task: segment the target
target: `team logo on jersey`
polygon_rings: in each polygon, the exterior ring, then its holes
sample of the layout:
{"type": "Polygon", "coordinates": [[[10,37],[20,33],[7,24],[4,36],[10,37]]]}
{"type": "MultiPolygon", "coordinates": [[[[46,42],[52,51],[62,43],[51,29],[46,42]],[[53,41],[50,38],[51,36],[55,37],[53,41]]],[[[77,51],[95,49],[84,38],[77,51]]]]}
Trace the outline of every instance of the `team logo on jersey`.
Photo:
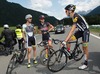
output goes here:
{"type": "Polygon", "coordinates": [[[79,17],[75,17],[73,20],[73,22],[77,22],[78,18],[79,17]]]}

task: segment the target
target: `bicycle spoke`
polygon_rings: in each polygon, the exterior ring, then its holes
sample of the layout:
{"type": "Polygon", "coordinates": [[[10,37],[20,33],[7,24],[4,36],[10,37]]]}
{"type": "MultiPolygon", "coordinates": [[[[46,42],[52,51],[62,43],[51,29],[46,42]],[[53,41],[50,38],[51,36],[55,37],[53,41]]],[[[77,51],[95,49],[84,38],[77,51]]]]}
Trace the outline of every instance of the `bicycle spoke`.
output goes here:
{"type": "Polygon", "coordinates": [[[48,65],[47,65],[49,70],[53,72],[56,72],[61,70],[66,66],[67,62],[67,57],[64,52],[63,52],[59,50],[57,51],[50,56],[48,60],[48,65]],[[51,66],[51,61],[56,62],[52,65],[51,66]]]}

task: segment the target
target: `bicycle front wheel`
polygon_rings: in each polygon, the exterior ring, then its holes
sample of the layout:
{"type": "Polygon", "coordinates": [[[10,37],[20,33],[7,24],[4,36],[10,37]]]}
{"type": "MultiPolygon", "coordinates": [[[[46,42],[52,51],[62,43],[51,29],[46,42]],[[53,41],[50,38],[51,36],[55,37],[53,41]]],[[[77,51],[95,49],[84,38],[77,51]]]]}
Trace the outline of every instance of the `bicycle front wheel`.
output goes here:
{"type": "Polygon", "coordinates": [[[17,62],[16,58],[16,54],[14,54],[11,59],[8,65],[7,69],[6,74],[11,74],[16,65],[17,62]]]}
{"type": "Polygon", "coordinates": [[[20,64],[23,63],[24,60],[26,56],[27,52],[26,48],[23,48],[20,54],[19,58],[19,62],[20,64]]]}
{"type": "Polygon", "coordinates": [[[43,49],[40,53],[40,61],[42,65],[47,66],[47,64],[48,58],[46,60],[46,57],[48,57],[53,53],[56,52],[54,50],[50,48],[49,50],[48,48],[48,55],[46,56],[46,49],[43,49]]]}
{"type": "Polygon", "coordinates": [[[67,55],[64,51],[60,50],[58,50],[54,52],[49,58],[47,64],[48,69],[53,72],[57,72],[61,70],[66,66],[67,62],[67,55]],[[52,65],[51,66],[51,62],[56,62],[52,65]]]}

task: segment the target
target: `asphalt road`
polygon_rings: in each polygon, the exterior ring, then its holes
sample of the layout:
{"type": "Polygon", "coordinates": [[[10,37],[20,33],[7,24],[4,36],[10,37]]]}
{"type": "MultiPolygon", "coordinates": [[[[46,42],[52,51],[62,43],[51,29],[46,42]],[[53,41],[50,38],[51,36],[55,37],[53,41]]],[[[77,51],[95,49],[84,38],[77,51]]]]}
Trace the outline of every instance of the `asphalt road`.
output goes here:
{"type": "MultiPolygon", "coordinates": [[[[100,40],[92,36],[90,36],[89,51],[89,67],[85,70],[78,70],[78,66],[80,66],[82,61],[83,61],[83,59],[77,62],[73,61],[75,60],[68,61],[68,64],[62,71],[55,73],[50,72],[45,66],[41,65],[41,63],[39,61],[39,54],[42,48],[37,47],[37,57],[38,63],[39,64],[35,65],[33,63],[31,68],[27,68],[27,56],[26,58],[22,65],[20,65],[13,70],[12,74],[100,74],[100,40]]],[[[0,74],[6,74],[6,72],[7,66],[12,55],[7,56],[1,55],[0,58],[0,74]]],[[[68,34],[69,29],[68,27],[65,34],[56,34],[52,33],[54,32],[50,33],[52,38],[55,38],[64,40],[67,34],[68,34]]],[[[37,43],[41,41],[41,35],[37,35],[36,37],[37,41],[37,43]]],[[[58,48],[58,45],[53,45],[55,50],[59,49],[58,48]]],[[[14,47],[17,48],[17,46],[14,47]]]]}

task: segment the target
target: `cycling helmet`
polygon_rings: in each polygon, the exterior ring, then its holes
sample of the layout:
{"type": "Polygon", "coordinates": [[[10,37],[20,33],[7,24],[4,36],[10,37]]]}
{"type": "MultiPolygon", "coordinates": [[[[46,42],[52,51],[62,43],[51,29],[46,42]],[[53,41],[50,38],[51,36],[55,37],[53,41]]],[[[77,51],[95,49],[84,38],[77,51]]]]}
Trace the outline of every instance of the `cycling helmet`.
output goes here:
{"type": "Polygon", "coordinates": [[[71,4],[67,5],[65,8],[65,10],[68,10],[75,11],[76,7],[75,5],[71,4]]]}
{"type": "Polygon", "coordinates": [[[40,19],[44,19],[45,17],[46,16],[42,15],[38,18],[40,19]]]}
{"type": "Polygon", "coordinates": [[[9,28],[9,26],[10,25],[6,24],[5,23],[4,28],[9,28]]]}
{"type": "Polygon", "coordinates": [[[28,18],[32,18],[32,15],[31,14],[27,14],[25,17],[26,21],[28,18]]]}
{"type": "Polygon", "coordinates": [[[17,28],[21,28],[21,25],[19,24],[15,27],[17,28]]]}

